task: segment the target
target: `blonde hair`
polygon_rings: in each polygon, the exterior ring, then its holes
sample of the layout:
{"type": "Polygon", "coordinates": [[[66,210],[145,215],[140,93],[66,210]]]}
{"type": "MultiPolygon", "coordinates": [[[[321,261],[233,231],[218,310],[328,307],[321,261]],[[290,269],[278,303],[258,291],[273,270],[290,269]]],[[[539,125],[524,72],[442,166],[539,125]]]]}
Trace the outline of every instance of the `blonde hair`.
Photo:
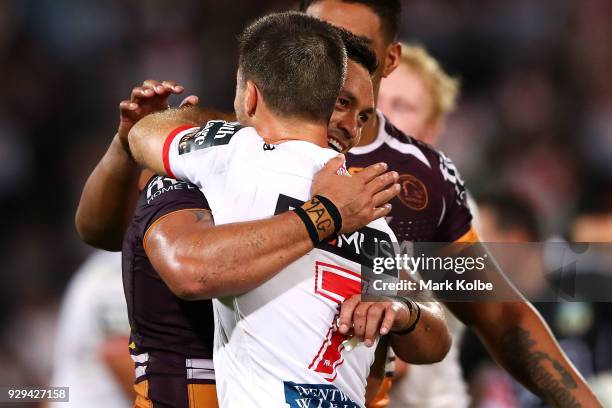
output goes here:
{"type": "Polygon", "coordinates": [[[423,46],[415,44],[405,43],[401,43],[402,51],[400,65],[404,65],[411,69],[416,71],[422,78],[430,92],[432,97],[432,111],[430,115],[430,120],[436,121],[443,120],[446,115],[455,109],[456,103],[460,89],[460,82],[458,78],[452,77],[447,74],[436,59],[429,54],[423,46]]]}

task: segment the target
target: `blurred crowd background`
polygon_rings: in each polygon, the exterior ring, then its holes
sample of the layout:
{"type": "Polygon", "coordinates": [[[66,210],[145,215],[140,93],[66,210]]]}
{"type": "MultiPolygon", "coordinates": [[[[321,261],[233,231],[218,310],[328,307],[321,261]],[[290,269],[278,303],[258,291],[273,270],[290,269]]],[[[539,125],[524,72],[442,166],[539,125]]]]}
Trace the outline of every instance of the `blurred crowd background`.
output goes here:
{"type": "MultiPolygon", "coordinates": [[[[0,180],[0,199],[5,231],[0,237],[3,268],[0,290],[0,384],[45,384],[49,374],[58,304],[69,278],[91,250],[79,240],[72,221],[84,181],[107,147],[117,128],[119,101],[127,98],[132,87],[148,78],[177,80],[189,92],[199,96],[202,105],[231,110],[237,54],[235,38],[245,24],[263,13],[296,7],[290,0],[237,0],[230,2],[207,0],[95,0],[83,2],[71,0],[4,0],[0,2],[0,180]]],[[[609,240],[612,229],[612,2],[605,0],[515,0],[507,3],[478,0],[405,0],[401,39],[424,44],[449,73],[461,79],[462,89],[457,111],[451,115],[441,141],[441,149],[455,161],[475,198],[493,191],[516,194],[535,211],[543,237],[558,235],[582,241],[609,240]]]]}

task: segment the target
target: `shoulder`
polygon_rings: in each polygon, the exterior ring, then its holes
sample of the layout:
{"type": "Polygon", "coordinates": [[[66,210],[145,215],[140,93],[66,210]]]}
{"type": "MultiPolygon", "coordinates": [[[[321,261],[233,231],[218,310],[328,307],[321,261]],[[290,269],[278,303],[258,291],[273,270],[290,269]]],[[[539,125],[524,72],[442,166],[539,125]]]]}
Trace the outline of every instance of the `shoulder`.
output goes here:
{"type": "Polygon", "coordinates": [[[387,135],[385,142],[390,148],[404,154],[413,156],[428,167],[435,173],[439,173],[440,162],[443,163],[444,154],[434,147],[411,136],[406,134],[402,131],[394,126],[388,119],[384,118],[384,131],[387,135]]]}
{"type": "Polygon", "coordinates": [[[210,208],[205,196],[198,187],[190,183],[163,176],[153,176],[147,183],[144,188],[139,199],[131,225],[131,227],[125,235],[132,237],[134,233],[138,236],[142,236],[148,227],[157,219],[169,213],[180,210],[189,209],[208,209],[210,208]]]}

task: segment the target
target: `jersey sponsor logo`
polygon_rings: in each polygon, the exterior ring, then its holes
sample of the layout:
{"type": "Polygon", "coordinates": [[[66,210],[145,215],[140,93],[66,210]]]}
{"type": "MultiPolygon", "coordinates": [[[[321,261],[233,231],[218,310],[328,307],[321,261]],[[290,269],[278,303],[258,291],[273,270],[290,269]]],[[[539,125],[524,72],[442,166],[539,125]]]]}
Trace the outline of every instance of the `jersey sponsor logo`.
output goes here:
{"type": "Polygon", "coordinates": [[[275,150],[276,147],[273,145],[269,145],[271,144],[264,143],[263,146],[263,150],[266,151],[271,151],[275,150]]]}
{"type": "Polygon", "coordinates": [[[399,196],[400,201],[409,208],[416,211],[421,211],[427,207],[429,200],[427,188],[418,178],[409,174],[404,174],[399,177],[398,182],[400,184],[401,188],[399,196]]]}
{"type": "Polygon", "coordinates": [[[234,134],[244,127],[235,122],[230,123],[220,120],[214,120],[206,123],[204,127],[199,129],[197,132],[187,134],[180,139],[178,147],[179,155],[188,153],[210,147],[228,144],[234,134]]]}
{"type": "Polygon", "coordinates": [[[149,182],[146,188],[146,196],[147,204],[149,204],[156,198],[165,193],[170,191],[185,190],[197,189],[197,187],[188,183],[174,179],[160,176],[156,176],[149,182]]]}
{"type": "Polygon", "coordinates": [[[352,400],[343,392],[333,385],[323,384],[299,384],[288,381],[284,381],[285,402],[292,408],[359,408],[358,404],[352,400]]]}

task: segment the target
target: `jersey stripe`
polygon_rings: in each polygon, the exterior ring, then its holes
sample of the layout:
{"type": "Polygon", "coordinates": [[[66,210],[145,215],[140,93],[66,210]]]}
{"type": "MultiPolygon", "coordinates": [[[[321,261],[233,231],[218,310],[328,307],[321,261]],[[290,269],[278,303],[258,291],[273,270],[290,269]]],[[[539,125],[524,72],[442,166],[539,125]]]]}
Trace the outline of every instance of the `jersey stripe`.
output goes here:
{"type": "Polygon", "coordinates": [[[176,178],[171,169],[170,163],[169,152],[170,148],[175,137],[181,132],[188,129],[194,128],[194,125],[181,125],[173,130],[166,139],[164,144],[162,153],[163,157],[163,164],[167,175],[172,178],[176,178]]]}

